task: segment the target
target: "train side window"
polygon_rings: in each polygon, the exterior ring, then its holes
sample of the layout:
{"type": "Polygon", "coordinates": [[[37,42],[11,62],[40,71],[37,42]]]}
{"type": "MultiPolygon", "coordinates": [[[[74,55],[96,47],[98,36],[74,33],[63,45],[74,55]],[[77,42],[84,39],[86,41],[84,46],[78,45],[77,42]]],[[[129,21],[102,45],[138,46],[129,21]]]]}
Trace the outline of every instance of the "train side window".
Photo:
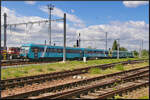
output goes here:
{"type": "Polygon", "coordinates": [[[69,49],[66,49],[66,53],[69,53],[68,50],[69,49]]]}
{"type": "Polygon", "coordinates": [[[52,48],[49,48],[49,52],[52,52],[52,48]]]}
{"type": "Polygon", "coordinates": [[[53,52],[54,51],[52,47],[50,50],[50,52],[53,52]]]}
{"type": "Polygon", "coordinates": [[[54,50],[55,54],[57,51],[57,49],[55,47],[54,50]]]}
{"type": "Polygon", "coordinates": [[[60,53],[61,53],[61,49],[57,49],[57,52],[60,53]]]}

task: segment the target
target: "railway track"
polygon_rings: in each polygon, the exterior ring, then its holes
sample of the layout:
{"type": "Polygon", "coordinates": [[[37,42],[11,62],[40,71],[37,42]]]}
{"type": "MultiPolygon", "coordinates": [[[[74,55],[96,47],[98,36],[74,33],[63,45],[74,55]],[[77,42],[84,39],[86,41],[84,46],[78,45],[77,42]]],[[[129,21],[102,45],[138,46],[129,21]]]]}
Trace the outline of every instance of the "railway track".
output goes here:
{"type": "MultiPolygon", "coordinates": [[[[96,87],[102,86],[99,84],[93,86],[80,89],[72,91],[70,91],[66,93],[61,93],[61,96],[59,93],[59,96],[55,96],[50,98],[53,99],[70,99],[68,98],[74,99],[72,98],[77,99],[105,99],[109,98],[113,97],[112,98],[117,94],[119,94],[121,97],[124,92],[128,93],[126,92],[131,92],[133,90],[137,88],[141,88],[141,86],[147,86],[149,85],[149,81],[141,80],[145,77],[148,77],[148,75],[144,75],[142,76],[134,77],[126,79],[122,79],[123,81],[127,81],[114,87],[112,85],[112,87],[108,85],[108,87],[104,89],[99,89],[99,90],[97,89],[96,91],[96,87]],[[140,78],[140,80],[132,81],[131,83],[131,80],[138,78],[136,79],[140,78]]],[[[48,98],[50,97],[45,97],[48,98]]],[[[108,82],[107,84],[109,84],[108,82]]]]}
{"type": "Polygon", "coordinates": [[[21,65],[31,64],[35,64],[48,63],[53,63],[58,61],[29,61],[28,59],[26,60],[21,59],[17,59],[15,60],[8,60],[2,61],[1,66],[5,67],[4,68],[8,66],[21,65]]]}
{"type": "Polygon", "coordinates": [[[93,89],[102,88],[102,87],[105,88],[105,87],[113,85],[115,83],[120,83],[124,81],[128,81],[137,79],[141,79],[149,76],[148,75],[149,70],[147,65],[146,67],[138,68],[121,72],[113,73],[114,74],[109,74],[102,76],[86,79],[81,80],[74,82],[69,83],[55,86],[47,88],[40,89],[38,90],[30,91],[23,93],[18,94],[10,96],[2,97],[2,99],[17,98],[30,98],[34,99],[41,98],[39,99],[52,98],[66,98],[78,95],[88,91],[93,91],[93,89]],[[107,81],[100,81],[103,79],[107,79],[107,81]],[[109,82],[108,80],[107,78],[109,78],[109,82]]]}
{"type": "MultiPolygon", "coordinates": [[[[1,62],[1,66],[3,66],[5,68],[7,66],[22,65],[31,64],[35,64],[48,63],[53,63],[58,61],[29,61],[29,59],[24,59],[26,60],[22,59],[15,59],[13,60],[2,60],[1,62]]],[[[143,60],[149,60],[147,59],[140,59],[143,60]]],[[[137,61],[137,60],[133,60],[136,61],[137,61]]],[[[138,61],[139,61],[140,60],[138,60],[138,61]]]]}
{"type": "Polygon", "coordinates": [[[33,99],[44,99],[48,98],[53,99],[68,99],[72,98],[81,99],[105,99],[109,97],[111,97],[117,94],[118,92],[121,96],[121,93],[126,92],[131,89],[132,91],[135,87],[136,88],[141,85],[141,86],[145,85],[144,86],[149,84],[149,81],[147,80],[143,80],[141,79],[148,78],[149,75],[147,71],[147,74],[142,75],[143,73],[133,74],[128,76],[124,76],[117,79],[118,78],[114,79],[113,79],[109,81],[105,81],[105,82],[95,84],[86,86],[84,87],[71,90],[63,92],[61,92],[54,94],[46,96],[33,97],[35,98],[33,99]],[[129,86],[121,87],[121,85],[127,84],[125,83],[130,83],[130,85],[129,86]],[[118,88],[118,83],[120,86],[120,88],[118,88]],[[117,86],[113,85],[116,84],[117,84],[117,86]],[[138,74],[142,74],[140,75],[138,74]],[[138,75],[140,76],[137,76],[138,75]]]}
{"type": "Polygon", "coordinates": [[[3,80],[1,80],[1,89],[4,90],[4,89],[11,88],[19,86],[24,86],[26,84],[38,83],[48,81],[59,79],[64,78],[70,76],[81,74],[87,73],[90,68],[99,68],[104,69],[112,67],[117,64],[126,64],[130,63],[131,64],[143,62],[145,60],[135,60],[133,61],[125,61],[116,63],[106,64],[94,66],[87,67],[85,68],[81,68],[73,70],[64,71],[60,72],[56,72],[48,74],[44,74],[32,76],[23,77],[11,79],[3,80]]]}

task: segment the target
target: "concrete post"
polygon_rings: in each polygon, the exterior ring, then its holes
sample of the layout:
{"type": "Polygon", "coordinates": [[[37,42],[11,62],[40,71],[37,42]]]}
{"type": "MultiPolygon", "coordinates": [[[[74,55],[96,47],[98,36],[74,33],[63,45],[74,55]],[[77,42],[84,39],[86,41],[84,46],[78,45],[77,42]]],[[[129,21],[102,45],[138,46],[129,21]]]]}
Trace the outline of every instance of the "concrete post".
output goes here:
{"type": "Polygon", "coordinates": [[[66,13],[64,13],[64,42],[63,55],[63,62],[67,61],[66,60],[66,13]]]}

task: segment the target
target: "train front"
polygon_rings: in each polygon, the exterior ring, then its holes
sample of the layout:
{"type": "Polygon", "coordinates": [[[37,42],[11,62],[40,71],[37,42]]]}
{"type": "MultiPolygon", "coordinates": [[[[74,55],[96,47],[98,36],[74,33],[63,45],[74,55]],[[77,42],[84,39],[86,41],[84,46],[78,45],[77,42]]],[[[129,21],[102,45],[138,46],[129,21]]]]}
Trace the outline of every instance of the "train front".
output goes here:
{"type": "Polygon", "coordinates": [[[20,51],[20,57],[26,59],[24,58],[28,58],[30,47],[29,45],[22,45],[20,51]]]}

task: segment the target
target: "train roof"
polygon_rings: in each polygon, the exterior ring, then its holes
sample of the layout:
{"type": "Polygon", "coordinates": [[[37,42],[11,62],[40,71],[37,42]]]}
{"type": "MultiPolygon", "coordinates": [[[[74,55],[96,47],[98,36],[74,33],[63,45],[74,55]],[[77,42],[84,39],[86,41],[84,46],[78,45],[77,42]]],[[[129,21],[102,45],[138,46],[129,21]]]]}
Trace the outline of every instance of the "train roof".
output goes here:
{"type": "MultiPolygon", "coordinates": [[[[133,52],[131,51],[118,51],[121,52],[133,52]]],[[[112,51],[115,52],[117,52],[117,50],[112,51]]]]}
{"type": "MultiPolygon", "coordinates": [[[[45,46],[59,48],[63,48],[63,46],[53,46],[41,44],[24,44],[21,46],[37,46],[44,47],[45,46]]],[[[94,50],[99,51],[107,51],[109,50],[97,49],[84,48],[78,48],[70,47],[65,47],[69,49],[69,48],[72,49],[79,49],[86,50],[84,49],[94,51],[92,50],[96,51],[94,50]]]]}

